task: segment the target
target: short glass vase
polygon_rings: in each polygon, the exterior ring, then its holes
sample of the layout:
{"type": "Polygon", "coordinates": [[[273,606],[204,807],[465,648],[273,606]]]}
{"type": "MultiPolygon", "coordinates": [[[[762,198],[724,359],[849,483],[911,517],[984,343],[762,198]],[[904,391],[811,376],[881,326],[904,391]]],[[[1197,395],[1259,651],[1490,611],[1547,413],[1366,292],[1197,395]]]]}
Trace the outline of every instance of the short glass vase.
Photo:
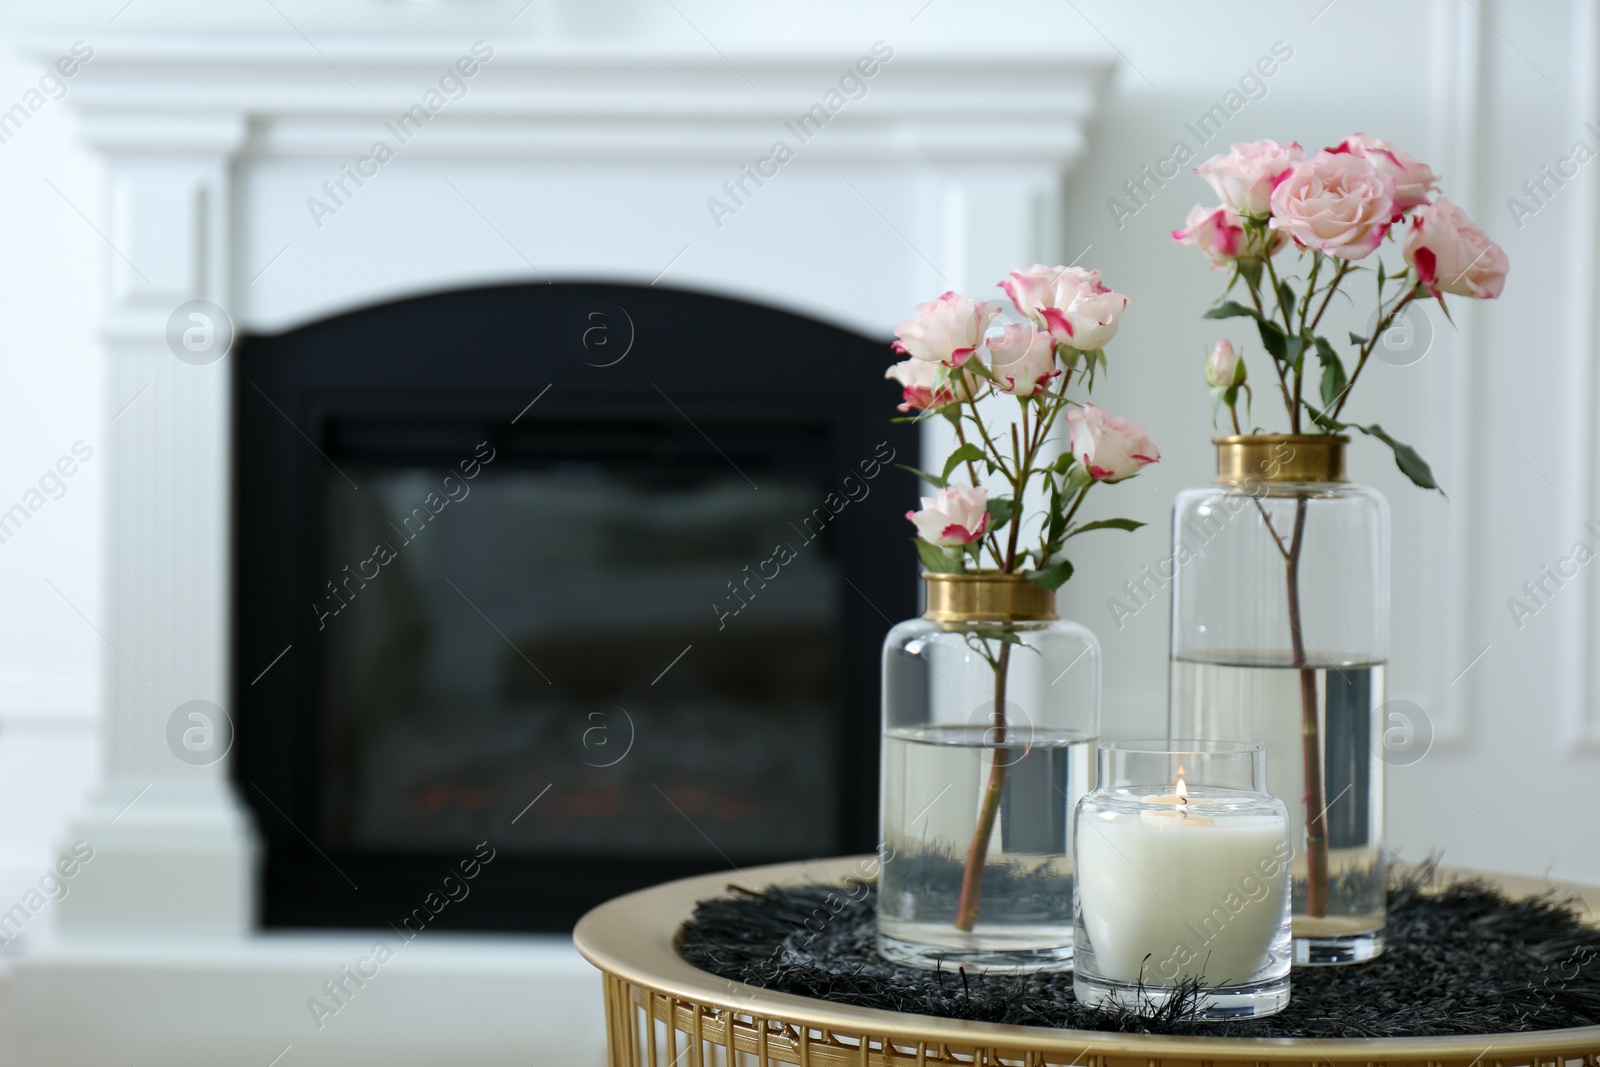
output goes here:
{"type": "Polygon", "coordinates": [[[1289,878],[1291,855],[1286,804],[1265,792],[1267,756],[1260,744],[1179,740],[1106,743],[1099,748],[1099,785],[1077,807],[1074,995],[1080,1003],[1105,1010],[1167,1012],[1177,1020],[1205,1022],[1261,1017],[1281,1010],[1289,1003],[1292,954],[1289,878]]]}
{"type": "Polygon", "coordinates": [[[1011,573],[980,572],[924,575],[927,609],[922,617],[894,626],[884,644],[881,802],[882,834],[876,939],[881,956],[911,966],[1009,972],[1067,969],[1073,956],[1071,814],[1089,787],[1099,716],[1100,658],[1098,640],[1083,626],[1057,617],[1054,592],[1011,573]]]}

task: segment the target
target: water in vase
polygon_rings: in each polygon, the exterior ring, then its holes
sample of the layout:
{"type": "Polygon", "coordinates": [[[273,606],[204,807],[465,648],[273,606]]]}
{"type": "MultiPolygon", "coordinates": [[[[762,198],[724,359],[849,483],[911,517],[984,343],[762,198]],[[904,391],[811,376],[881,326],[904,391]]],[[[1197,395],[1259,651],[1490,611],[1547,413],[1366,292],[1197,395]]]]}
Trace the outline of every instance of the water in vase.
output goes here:
{"type": "Polygon", "coordinates": [[[989,970],[1044,969],[1070,966],[1073,934],[1072,814],[1090,784],[1094,739],[1073,733],[1034,729],[997,744],[992,730],[980,724],[891,729],[884,735],[884,861],[879,878],[879,948],[888,957],[922,967],[961,965],[989,970]],[[986,857],[977,921],[970,932],[956,928],[966,858],[978,823],[982,800],[997,762],[1004,768],[1004,786],[986,857]]]}
{"type": "Polygon", "coordinates": [[[1300,672],[1287,658],[1217,655],[1206,658],[1180,657],[1173,664],[1172,736],[1222,740],[1254,740],[1267,745],[1269,790],[1287,804],[1295,853],[1293,889],[1296,963],[1352,962],[1381,954],[1386,905],[1383,828],[1384,780],[1381,709],[1385,699],[1383,662],[1343,662],[1333,655],[1311,665],[1317,692],[1317,726],[1328,852],[1326,905],[1312,915],[1306,839],[1307,809],[1303,708],[1300,672]]]}

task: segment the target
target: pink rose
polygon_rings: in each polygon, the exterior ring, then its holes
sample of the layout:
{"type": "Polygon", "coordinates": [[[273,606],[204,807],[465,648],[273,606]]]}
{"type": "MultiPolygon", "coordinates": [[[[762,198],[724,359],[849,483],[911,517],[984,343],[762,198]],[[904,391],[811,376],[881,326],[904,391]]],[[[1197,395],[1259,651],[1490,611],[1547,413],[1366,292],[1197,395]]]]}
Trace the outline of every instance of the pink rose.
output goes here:
{"type": "Polygon", "coordinates": [[[952,486],[938,491],[937,497],[922,497],[922,510],[907,512],[906,517],[916,525],[920,537],[928,543],[944,547],[959,547],[977,540],[982,536],[987,526],[987,490],[981,487],[952,486]]]}
{"type": "Polygon", "coordinates": [[[1229,388],[1243,384],[1246,378],[1246,369],[1239,355],[1230,341],[1225,338],[1217,342],[1207,360],[1206,379],[1209,386],[1221,388],[1229,388]]]}
{"type": "Polygon", "coordinates": [[[1000,310],[1000,304],[974,301],[965,295],[948,291],[935,300],[916,305],[917,316],[898,325],[894,331],[898,339],[892,347],[895,351],[929,362],[938,362],[950,367],[958,367],[981,345],[991,322],[1000,310]]]}
{"type": "Polygon", "coordinates": [[[1368,160],[1381,172],[1393,178],[1395,182],[1395,207],[1397,216],[1427,202],[1436,189],[1439,179],[1427,164],[1420,162],[1403,151],[1378,138],[1362,133],[1349,135],[1342,143],[1325,150],[1330,153],[1348,153],[1368,160]]]}
{"type": "Polygon", "coordinates": [[[1237,211],[1226,204],[1209,210],[1197,204],[1188,215],[1185,229],[1172,231],[1172,237],[1177,243],[1196,247],[1211,259],[1213,267],[1218,269],[1232,266],[1237,259],[1260,259],[1275,254],[1288,242],[1288,234],[1273,230],[1265,240],[1259,233],[1247,234],[1237,211]]]}
{"type": "Polygon", "coordinates": [[[1271,196],[1272,228],[1287,230],[1300,244],[1344,260],[1358,260],[1372,253],[1381,243],[1395,215],[1395,180],[1365,159],[1352,154],[1323,152],[1295,167],[1276,187],[1271,196]]]}
{"type": "Polygon", "coordinates": [[[988,346],[991,356],[991,370],[999,383],[998,390],[1023,398],[1046,388],[1049,381],[1062,372],[1056,366],[1054,340],[1049,333],[1026,324],[1006,325],[1002,338],[988,340],[988,346]]]}
{"type": "Polygon", "coordinates": [[[944,381],[935,386],[935,378],[941,365],[913,358],[889,366],[884,377],[901,383],[903,401],[897,408],[902,412],[937,410],[955,402],[970,399],[972,382],[967,371],[956,371],[948,375],[944,381]]]}
{"type": "Polygon", "coordinates": [[[1462,209],[1441,195],[1435,202],[1415,212],[1403,246],[1404,257],[1416,272],[1418,279],[1432,294],[1450,293],[1480,299],[1495,299],[1502,292],[1509,265],[1505,251],[1471,221],[1462,209]]]}
{"type": "Polygon", "coordinates": [[[1073,453],[1094,480],[1116,482],[1136,475],[1142,467],[1160,460],[1159,451],[1149,437],[1146,428],[1129,420],[1114,416],[1091,404],[1086,404],[1079,408],[1069,409],[1066,416],[1070,429],[1070,445],[1073,453]]]}
{"type": "Polygon", "coordinates": [[[1305,159],[1305,152],[1298,143],[1293,142],[1286,146],[1264,139],[1252,142],[1231,144],[1229,152],[1212,157],[1195,168],[1195,172],[1209,182],[1222,201],[1242,215],[1258,219],[1268,216],[1271,195],[1276,185],[1293,166],[1305,159]]]}
{"type": "Polygon", "coordinates": [[[1098,351],[1115,336],[1122,313],[1130,300],[1103,285],[1099,271],[1073,267],[1048,267],[1036,265],[1030,269],[1014,271],[998,285],[1012,300],[1018,311],[1037,327],[1048,331],[1057,344],[1082,351],[1098,351]]]}

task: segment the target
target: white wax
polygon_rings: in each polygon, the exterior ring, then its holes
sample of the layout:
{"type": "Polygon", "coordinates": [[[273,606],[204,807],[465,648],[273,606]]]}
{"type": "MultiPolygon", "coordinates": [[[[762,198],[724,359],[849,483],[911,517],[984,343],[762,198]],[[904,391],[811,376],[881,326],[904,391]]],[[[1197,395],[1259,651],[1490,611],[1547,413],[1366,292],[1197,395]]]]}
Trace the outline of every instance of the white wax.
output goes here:
{"type": "Polygon", "coordinates": [[[1100,975],[1120,982],[1140,982],[1156,987],[1200,977],[1207,986],[1238,984],[1257,977],[1267,961],[1268,949],[1283,920],[1289,858],[1286,819],[1273,814],[1220,814],[1198,805],[1191,809],[1205,818],[1177,818],[1168,811],[1137,814],[1084,810],[1078,824],[1076,883],[1084,926],[1100,975]]]}

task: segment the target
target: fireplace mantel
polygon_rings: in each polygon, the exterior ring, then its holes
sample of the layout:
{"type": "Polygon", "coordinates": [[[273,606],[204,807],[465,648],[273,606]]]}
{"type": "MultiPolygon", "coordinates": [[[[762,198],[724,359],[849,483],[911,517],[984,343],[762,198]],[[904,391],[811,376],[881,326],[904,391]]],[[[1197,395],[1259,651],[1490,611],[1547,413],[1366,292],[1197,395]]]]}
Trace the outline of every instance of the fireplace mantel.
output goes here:
{"type": "MultiPolygon", "coordinates": [[[[909,300],[939,288],[987,285],[1018,258],[1040,258],[1059,241],[1061,180],[1085,152],[1088,123],[1114,65],[1097,53],[918,53],[877,42],[892,54],[820,130],[796,125],[876,43],[865,39],[853,50],[719,54],[706,48],[499,43],[465,35],[449,44],[332,44],[313,50],[301,40],[125,42],[100,47],[71,86],[85,136],[110,162],[114,202],[129,241],[190,236],[186,267],[203,260],[192,220],[203,212],[219,226],[212,290],[242,329],[275,330],[400,294],[484,281],[579,275],[650,281],[658,277],[783,306],[884,334],[909,300]],[[365,158],[380,138],[396,151],[365,188],[346,183],[350,213],[382,218],[367,200],[421,196],[471,225],[501,267],[439,257],[427,238],[390,233],[398,257],[374,272],[369,238],[322,187],[365,158]],[[820,210],[848,220],[840,231],[869,227],[904,264],[893,288],[831,286],[815,277],[830,234],[792,215],[820,210]],[[493,54],[420,132],[401,144],[392,124],[477,44],[493,54]],[[594,220],[584,231],[524,238],[515,225],[548,214],[560,187],[594,220]],[[748,269],[777,236],[801,241],[793,254],[757,273],[748,269]],[[762,184],[746,176],[782,140],[795,154],[762,184]],[[519,189],[510,174],[560,171],[567,184],[519,189]],[[507,180],[481,196],[470,184],[475,169],[507,180]],[[313,219],[313,198],[335,211],[313,219]],[[209,183],[208,164],[228,170],[209,183]]],[[[135,329],[138,290],[130,264],[114,257],[112,325],[135,329]]],[[[163,313],[178,301],[172,285],[145,287],[163,313]]],[[[141,254],[117,244],[134,264],[141,254]]]]}
{"type": "MultiPolygon", "coordinates": [[[[422,43],[333,35],[315,45],[282,27],[271,33],[93,40],[94,56],[71,79],[68,100],[106,168],[107,396],[117,416],[111,440],[106,637],[102,780],[68,832],[96,849],[59,906],[59,934],[16,965],[12,1010],[19,1037],[79,1065],[123,1062],[85,1018],[140,1063],[267,1062],[292,1043],[296,1063],[343,1062],[354,1048],[389,1063],[426,1062],[447,1048],[456,1062],[512,1062],[501,1035],[549,1060],[599,1061],[599,985],[561,939],[444,939],[417,949],[319,1032],[303,1002],[368,947],[358,934],[324,937],[264,935],[253,929],[255,842],[223,762],[194,767],[172,757],[165,740],[169,715],[189,699],[221,703],[271,665],[233,661],[229,635],[230,359],[199,367],[175,358],[165,338],[174,309],[193,298],[220,304],[240,331],[272,332],[394,297],[490,282],[585,278],[672,284],[774,304],[884,337],[912,302],[945,288],[987,288],[1013,264],[1063,260],[1062,191],[1115,62],[1100,52],[918,52],[904,45],[803,142],[791,129],[874,46],[758,53],[700,46],[490,39],[493,56],[401,146],[386,125],[418,103],[482,34],[422,43]],[[325,190],[382,139],[398,150],[336,204],[325,190]],[[794,156],[735,202],[726,190],[785,139],[794,156]]],[[[43,64],[63,50],[54,34],[28,49],[43,64]]]]}

